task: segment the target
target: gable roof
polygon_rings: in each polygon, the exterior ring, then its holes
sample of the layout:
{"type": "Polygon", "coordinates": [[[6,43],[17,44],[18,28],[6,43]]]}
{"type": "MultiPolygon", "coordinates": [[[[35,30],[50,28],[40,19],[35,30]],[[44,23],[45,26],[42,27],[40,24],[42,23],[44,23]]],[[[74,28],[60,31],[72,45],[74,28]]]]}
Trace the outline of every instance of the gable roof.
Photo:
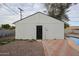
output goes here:
{"type": "MultiPolygon", "coordinates": [[[[12,24],[14,24],[20,21],[30,17],[39,13],[40,13],[49,17],[51,16],[49,16],[41,12],[37,12],[33,14],[21,19],[21,20],[16,21],[12,24]]],[[[61,21],[57,19],[58,21],[62,22],[64,21],[61,21]]],[[[55,17],[54,19],[56,19],[55,17]]],[[[52,18],[53,17],[51,17],[51,18],[52,18]]]]}

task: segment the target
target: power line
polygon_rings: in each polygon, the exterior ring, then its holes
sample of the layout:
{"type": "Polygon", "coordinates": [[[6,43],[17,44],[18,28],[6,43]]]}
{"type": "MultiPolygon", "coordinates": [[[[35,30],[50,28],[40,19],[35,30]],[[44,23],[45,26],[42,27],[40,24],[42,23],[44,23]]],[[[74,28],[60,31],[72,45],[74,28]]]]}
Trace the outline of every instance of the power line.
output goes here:
{"type": "MultiPolygon", "coordinates": [[[[10,12],[10,10],[4,7],[3,8],[9,12],[10,12]]],[[[12,12],[10,13],[13,15],[14,15],[12,12]]],[[[3,5],[2,4],[2,6],[3,6],[3,5]]]]}
{"type": "Polygon", "coordinates": [[[7,5],[8,4],[3,3],[3,5],[10,9],[12,11],[16,14],[19,14],[7,5]]]}

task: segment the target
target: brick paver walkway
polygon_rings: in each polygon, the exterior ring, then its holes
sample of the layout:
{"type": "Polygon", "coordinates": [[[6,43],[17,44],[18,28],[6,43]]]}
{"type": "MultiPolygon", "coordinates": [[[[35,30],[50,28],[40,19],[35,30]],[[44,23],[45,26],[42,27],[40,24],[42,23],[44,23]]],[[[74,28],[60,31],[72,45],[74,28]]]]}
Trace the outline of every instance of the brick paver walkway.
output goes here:
{"type": "Polygon", "coordinates": [[[48,40],[42,41],[42,42],[44,46],[45,55],[48,56],[79,56],[79,52],[73,48],[69,45],[68,44],[68,40],[63,40],[59,39],[61,40],[48,40]]]}
{"type": "Polygon", "coordinates": [[[8,44],[1,46],[0,47],[0,55],[4,55],[17,56],[43,56],[44,54],[44,49],[42,43],[43,42],[37,41],[32,42],[26,41],[14,41],[16,42],[12,42],[8,44]]]}
{"type": "Polygon", "coordinates": [[[0,46],[0,55],[5,56],[3,55],[10,56],[45,56],[43,55],[50,56],[72,56],[72,55],[76,56],[74,55],[79,56],[79,52],[74,49],[67,44],[67,40],[63,40],[59,39],[60,40],[45,40],[39,41],[41,40],[37,41],[30,42],[28,41],[18,41],[12,42],[8,44],[0,46]]]}

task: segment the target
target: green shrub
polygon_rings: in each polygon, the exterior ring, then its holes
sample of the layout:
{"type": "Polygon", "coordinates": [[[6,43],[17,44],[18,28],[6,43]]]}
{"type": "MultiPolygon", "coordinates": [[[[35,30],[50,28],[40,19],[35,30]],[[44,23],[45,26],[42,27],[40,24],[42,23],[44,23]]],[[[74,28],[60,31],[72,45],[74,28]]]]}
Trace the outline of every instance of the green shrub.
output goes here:
{"type": "Polygon", "coordinates": [[[0,45],[4,45],[14,41],[16,40],[6,39],[7,40],[3,39],[5,40],[0,40],[0,45]]]}

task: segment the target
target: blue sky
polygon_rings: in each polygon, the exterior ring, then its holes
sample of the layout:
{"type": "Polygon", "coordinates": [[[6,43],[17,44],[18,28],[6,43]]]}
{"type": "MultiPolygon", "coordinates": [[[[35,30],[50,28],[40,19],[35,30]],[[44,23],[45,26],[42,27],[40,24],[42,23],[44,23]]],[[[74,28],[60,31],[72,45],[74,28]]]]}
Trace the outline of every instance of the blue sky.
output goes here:
{"type": "MultiPolygon", "coordinates": [[[[20,19],[19,14],[19,9],[17,8],[20,8],[24,10],[23,13],[23,17],[29,16],[30,15],[34,13],[39,11],[43,12],[47,10],[46,9],[44,5],[39,3],[35,4],[31,3],[32,4],[27,3],[23,3],[19,4],[18,2],[18,4],[14,3],[13,4],[11,3],[9,4],[0,4],[0,24],[4,24],[7,23],[11,24],[16,21],[20,19]]],[[[70,21],[68,23],[72,26],[79,26],[79,4],[78,4],[76,5],[75,5],[69,8],[70,11],[67,13],[69,17],[70,21]]]]}

